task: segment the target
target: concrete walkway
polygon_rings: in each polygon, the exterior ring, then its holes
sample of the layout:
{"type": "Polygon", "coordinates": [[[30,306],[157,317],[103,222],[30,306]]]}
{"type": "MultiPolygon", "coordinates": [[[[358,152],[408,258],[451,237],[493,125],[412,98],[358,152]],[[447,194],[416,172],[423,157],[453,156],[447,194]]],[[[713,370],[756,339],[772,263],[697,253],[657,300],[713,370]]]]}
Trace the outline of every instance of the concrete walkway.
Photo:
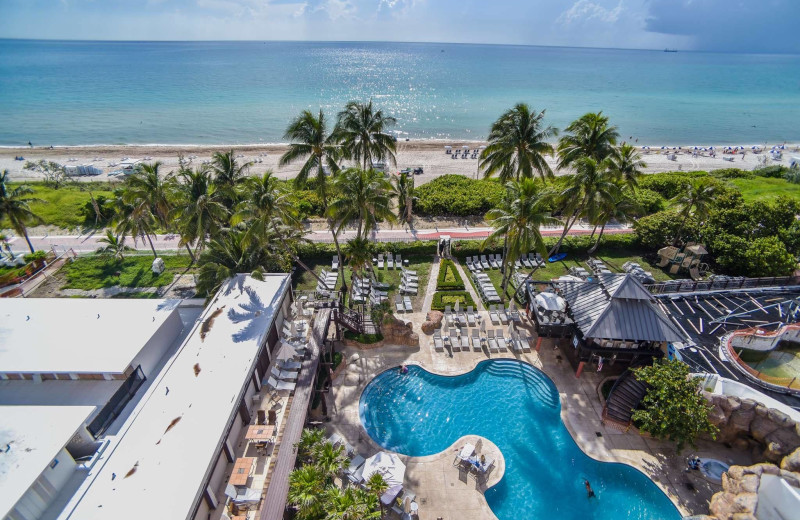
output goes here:
{"type": "Polygon", "coordinates": [[[482,298],[478,295],[473,286],[468,275],[458,261],[457,258],[452,258],[453,261],[461,278],[464,283],[466,291],[470,294],[472,298],[475,303],[477,311],[485,311],[486,309],[483,304],[482,298]]]}

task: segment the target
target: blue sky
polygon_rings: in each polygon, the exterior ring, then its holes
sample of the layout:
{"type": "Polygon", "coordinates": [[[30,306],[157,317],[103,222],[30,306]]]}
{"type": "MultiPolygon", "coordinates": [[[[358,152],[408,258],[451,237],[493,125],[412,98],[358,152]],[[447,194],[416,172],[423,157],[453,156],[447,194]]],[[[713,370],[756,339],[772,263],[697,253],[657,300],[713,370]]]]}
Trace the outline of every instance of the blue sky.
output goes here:
{"type": "Polygon", "coordinates": [[[414,41],[551,45],[636,48],[675,48],[679,49],[744,52],[800,52],[800,40],[795,37],[797,21],[800,17],[800,0],[343,0],[0,0],[0,37],[16,38],[159,40],[348,40],[414,41]]]}

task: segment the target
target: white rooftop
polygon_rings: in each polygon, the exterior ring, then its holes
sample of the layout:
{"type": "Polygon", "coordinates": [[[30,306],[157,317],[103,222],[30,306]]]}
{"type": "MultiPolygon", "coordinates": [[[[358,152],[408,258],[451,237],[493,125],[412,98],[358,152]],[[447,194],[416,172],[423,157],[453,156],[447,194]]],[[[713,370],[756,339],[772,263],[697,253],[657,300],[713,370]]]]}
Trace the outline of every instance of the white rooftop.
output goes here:
{"type": "Polygon", "coordinates": [[[0,406],[0,453],[0,474],[0,518],[4,518],[23,495],[52,461],[94,410],[94,406],[0,406]]]}
{"type": "Polygon", "coordinates": [[[98,464],[94,479],[84,493],[80,491],[59,517],[84,520],[139,520],[144,516],[177,520],[188,517],[196,498],[200,496],[206,472],[216,456],[229,420],[237,412],[238,400],[261,344],[265,341],[271,321],[280,309],[280,304],[290,282],[289,275],[269,275],[261,282],[244,275],[239,275],[221,288],[202,316],[199,324],[183,344],[171,363],[162,371],[98,464]]]}
{"type": "Polygon", "coordinates": [[[122,373],[142,348],[179,304],[180,300],[92,299],[18,299],[0,299],[0,373],[122,373]]]}

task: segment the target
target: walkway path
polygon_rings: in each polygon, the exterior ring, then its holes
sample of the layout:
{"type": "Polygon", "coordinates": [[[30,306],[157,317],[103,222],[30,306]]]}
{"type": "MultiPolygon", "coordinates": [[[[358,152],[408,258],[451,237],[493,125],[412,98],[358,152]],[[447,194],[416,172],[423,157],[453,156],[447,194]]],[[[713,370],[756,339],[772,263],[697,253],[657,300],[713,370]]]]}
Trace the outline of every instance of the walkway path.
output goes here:
{"type": "Polygon", "coordinates": [[[431,310],[431,306],[434,293],[436,292],[440,263],[440,257],[437,255],[433,258],[433,262],[429,276],[427,286],[425,289],[425,295],[421,311],[424,315],[431,310]]]}
{"type": "Polygon", "coordinates": [[[476,311],[482,311],[486,310],[484,306],[481,297],[477,293],[474,288],[470,280],[469,276],[463,269],[463,268],[454,256],[453,261],[461,278],[465,285],[465,289],[471,296],[476,305],[476,311]]]}

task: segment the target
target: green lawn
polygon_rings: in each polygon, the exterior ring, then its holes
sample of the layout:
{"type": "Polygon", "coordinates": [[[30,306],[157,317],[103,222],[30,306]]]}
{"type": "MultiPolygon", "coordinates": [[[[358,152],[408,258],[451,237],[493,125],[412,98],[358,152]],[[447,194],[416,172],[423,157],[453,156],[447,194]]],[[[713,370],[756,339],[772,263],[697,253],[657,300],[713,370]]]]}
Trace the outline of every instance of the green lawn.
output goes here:
{"type": "Polygon", "coordinates": [[[91,290],[115,286],[130,287],[160,287],[168,285],[173,281],[174,275],[184,272],[191,262],[188,255],[161,255],[167,269],[160,275],[154,275],[151,270],[153,256],[148,255],[132,256],[125,257],[123,261],[118,263],[111,259],[94,256],[82,256],[64,266],[63,271],[67,283],[61,288],[66,289],[74,289],[91,290]]]}
{"type": "Polygon", "coordinates": [[[749,178],[731,179],[730,182],[738,188],[746,201],[762,200],[767,201],[773,200],[783,195],[800,200],[800,184],[793,184],[784,179],[780,178],[754,177],[756,178],[749,178]]]}
{"type": "MultiPolygon", "coordinates": [[[[89,188],[96,199],[100,195],[112,197],[112,183],[87,183],[83,185],[71,184],[62,187],[57,190],[46,186],[40,182],[24,183],[35,191],[31,197],[44,201],[30,204],[32,211],[42,219],[44,224],[70,229],[78,228],[87,224],[80,210],[91,198],[89,188]]],[[[11,187],[18,187],[20,183],[10,183],[11,187]]]]}

